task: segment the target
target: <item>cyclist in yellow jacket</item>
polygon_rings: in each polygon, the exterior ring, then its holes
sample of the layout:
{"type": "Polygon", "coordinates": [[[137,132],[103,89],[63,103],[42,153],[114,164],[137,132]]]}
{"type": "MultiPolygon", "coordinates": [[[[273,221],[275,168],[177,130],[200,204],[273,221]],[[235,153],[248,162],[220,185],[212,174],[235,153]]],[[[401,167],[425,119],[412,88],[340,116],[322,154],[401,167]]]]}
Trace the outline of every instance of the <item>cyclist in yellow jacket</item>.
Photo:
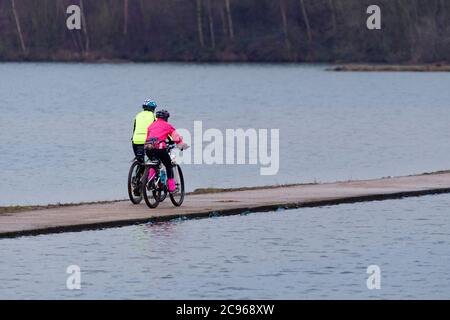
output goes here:
{"type": "Polygon", "coordinates": [[[144,156],[144,145],[146,141],[148,127],[156,120],[155,114],[154,112],[157,106],[156,102],[150,99],[146,99],[142,107],[144,110],[137,114],[135,118],[134,125],[132,141],[133,150],[137,160],[142,163],[145,161],[144,156]]]}

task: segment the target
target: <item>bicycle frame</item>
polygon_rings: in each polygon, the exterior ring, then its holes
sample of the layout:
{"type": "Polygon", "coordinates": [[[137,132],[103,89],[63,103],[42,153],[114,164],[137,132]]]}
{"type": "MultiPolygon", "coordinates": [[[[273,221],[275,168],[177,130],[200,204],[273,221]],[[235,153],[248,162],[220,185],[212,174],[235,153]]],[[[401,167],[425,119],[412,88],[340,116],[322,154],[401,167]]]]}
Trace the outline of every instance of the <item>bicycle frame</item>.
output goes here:
{"type": "MultiPolygon", "coordinates": [[[[154,180],[154,186],[158,187],[161,179],[160,175],[163,165],[160,159],[155,160],[149,159],[150,160],[146,161],[144,165],[146,169],[149,168],[154,168],[156,174],[154,180]]],[[[177,166],[178,164],[176,160],[176,156],[172,151],[176,148],[176,144],[172,144],[168,145],[167,150],[169,153],[172,163],[172,165],[177,166]]],[[[184,150],[179,151],[182,153],[183,151],[184,150]]]]}

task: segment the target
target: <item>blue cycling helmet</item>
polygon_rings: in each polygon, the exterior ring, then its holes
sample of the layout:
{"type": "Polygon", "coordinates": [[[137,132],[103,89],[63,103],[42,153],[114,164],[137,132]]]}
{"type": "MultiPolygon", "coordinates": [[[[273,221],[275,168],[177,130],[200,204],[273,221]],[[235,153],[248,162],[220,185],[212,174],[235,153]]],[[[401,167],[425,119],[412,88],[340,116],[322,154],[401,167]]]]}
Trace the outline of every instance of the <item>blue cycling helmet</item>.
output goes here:
{"type": "Polygon", "coordinates": [[[148,109],[153,111],[157,106],[156,102],[154,100],[150,99],[146,99],[144,102],[143,107],[144,109],[148,109]]]}

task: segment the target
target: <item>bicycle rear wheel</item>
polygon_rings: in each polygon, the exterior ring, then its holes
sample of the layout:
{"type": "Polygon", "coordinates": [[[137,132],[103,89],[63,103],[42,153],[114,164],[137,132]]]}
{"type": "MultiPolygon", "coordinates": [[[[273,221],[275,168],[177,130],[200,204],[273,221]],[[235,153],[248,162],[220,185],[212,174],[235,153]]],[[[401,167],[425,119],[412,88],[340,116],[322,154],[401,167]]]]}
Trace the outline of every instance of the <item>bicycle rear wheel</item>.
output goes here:
{"type": "Polygon", "coordinates": [[[137,205],[137,204],[141,203],[143,197],[142,195],[141,180],[142,172],[138,172],[143,170],[142,169],[138,161],[134,161],[131,166],[129,171],[128,178],[128,192],[129,198],[132,203],[137,205]]]}
{"type": "Polygon", "coordinates": [[[142,179],[142,191],[145,202],[146,203],[148,207],[153,209],[157,207],[159,205],[161,197],[161,191],[157,189],[157,187],[155,183],[155,178],[156,180],[157,176],[155,176],[150,179],[148,179],[149,168],[147,168],[144,173],[144,175],[142,179]]]}
{"type": "Polygon", "coordinates": [[[171,201],[173,205],[178,207],[181,206],[184,200],[185,194],[184,178],[183,175],[181,168],[179,165],[175,165],[173,168],[175,183],[176,184],[176,188],[175,192],[169,194],[171,201]]]}

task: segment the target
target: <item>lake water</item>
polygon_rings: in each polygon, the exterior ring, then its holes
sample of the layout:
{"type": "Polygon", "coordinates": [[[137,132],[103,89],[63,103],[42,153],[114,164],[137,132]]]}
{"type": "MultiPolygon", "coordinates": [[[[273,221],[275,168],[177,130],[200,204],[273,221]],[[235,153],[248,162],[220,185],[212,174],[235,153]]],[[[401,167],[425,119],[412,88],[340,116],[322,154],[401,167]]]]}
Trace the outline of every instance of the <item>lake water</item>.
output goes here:
{"type": "Polygon", "coordinates": [[[109,298],[116,299],[372,299],[450,299],[450,221],[448,213],[450,194],[390,201],[350,204],[318,208],[308,208],[244,215],[141,225],[112,229],[0,240],[0,298],[79,299],[109,298]],[[66,267],[77,264],[81,269],[81,291],[66,290],[66,267]],[[368,276],[366,272],[369,265],[378,265],[381,272],[381,290],[368,290],[366,283],[368,276]]]}
{"type": "Polygon", "coordinates": [[[325,71],[327,66],[235,64],[229,65],[197,64],[112,64],[0,63],[0,205],[35,204],[120,199],[126,198],[126,178],[132,154],[130,142],[133,119],[145,97],[153,97],[173,114],[172,121],[177,127],[192,129],[194,121],[203,121],[204,128],[279,128],[281,137],[280,170],[276,176],[260,176],[259,166],[241,165],[184,165],[188,191],[201,187],[231,187],[370,178],[417,173],[450,168],[450,111],[450,73],[336,73],[325,71]]]}

